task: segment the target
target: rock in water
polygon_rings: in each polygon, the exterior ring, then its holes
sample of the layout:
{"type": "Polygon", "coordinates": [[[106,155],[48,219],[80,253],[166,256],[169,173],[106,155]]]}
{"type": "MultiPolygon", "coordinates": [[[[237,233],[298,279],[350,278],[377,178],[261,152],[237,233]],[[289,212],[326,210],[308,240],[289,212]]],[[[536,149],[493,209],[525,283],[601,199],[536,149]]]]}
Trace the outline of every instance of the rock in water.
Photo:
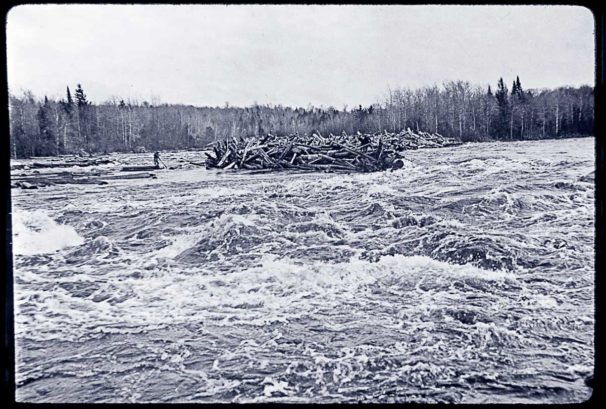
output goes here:
{"type": "Polygon", "coordinates": [[[392,170],[395,170],[400,169],[404,167],[404,162],[400,157],[393,162],[393,165],[392,170]]]}
{"type": "Polygon", "coordinates": [[[23,189],[38,189],[38,186],[27,182],[17,182],[16,185],[17,186],[23,189]]]}

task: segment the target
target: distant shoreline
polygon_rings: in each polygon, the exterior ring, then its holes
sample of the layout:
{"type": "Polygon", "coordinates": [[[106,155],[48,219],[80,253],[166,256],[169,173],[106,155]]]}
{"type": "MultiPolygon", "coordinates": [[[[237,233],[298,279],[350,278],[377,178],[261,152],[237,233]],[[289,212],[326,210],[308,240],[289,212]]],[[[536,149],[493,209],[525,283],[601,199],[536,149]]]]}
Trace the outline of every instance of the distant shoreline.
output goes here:
{"type": "MultiPolygon", "coordinates": [[[[549,141],[586,138],[595,138],[595,135],[568,135],[557,138],[533,139],[529,138],[527,139],[507,140],[489,139],[474,141],[468,141],[462,143],[464,144],[479,144],[495,142],[505,143],[539,141],[549,141]]],[[[213,150],[211,147],[191,147],[193,148],[169,149],[159,149],[158,152],[162,152],[173,153],[186,151],[187,152],[201,152],[213,150]]],[[[113,151],[105,153],[96,152],[92,153],[92,157],[97,157],[115,154],[141,154],[139,155],[153,154],[154,150],[148,150],[144,152],[135,152],[135,150],[129,151],[113,151]]],[[[37,156],[18,158],[10,158],[11,162],[15,161],[39,159],[49,158],[82,156],[76,153],[69,154],[52,155],[42,156],[37,156]]],[[[421,150],[428,149],[435,149],[446,148],[444,147],[436,147],[434,148],[420,148],[421,150]]],[[[454,146],[446,146],[450,148],[454,146]]],[[[89,156],[83,156],[84,158],[89,156]]]]}
{"type": "Polygon", "coordinates": [[[573,137],[592,134],[594,130],[594,87],[585,86],[525,91],[519,78],[514,81],[510,91],[501,77],[494,89],[481,87],[465,81],[449,81],[441,85],[416,89],[402,88],[389,90],[379,102],[369,105],[338,109],[331,107],[294,108],[278,105],[254,105],[250,107],[198,107],[175,104],[162,104],[120,99],[97,104],[91,101],[79,83],[73,92],[67,86],[65,97],[59,100],[41,99],[28,91],[19,96],[9,94],[10,144],[10,157],[33,157],[85,152],[131,152],[141,147],[148,151],[202,148],[217,140],[265,135],[269,133],[275,135],[346,134],[386,132],[396,133],[408,129],[436,134],[466,142],[498,140],[530,140],[573,137]]]}

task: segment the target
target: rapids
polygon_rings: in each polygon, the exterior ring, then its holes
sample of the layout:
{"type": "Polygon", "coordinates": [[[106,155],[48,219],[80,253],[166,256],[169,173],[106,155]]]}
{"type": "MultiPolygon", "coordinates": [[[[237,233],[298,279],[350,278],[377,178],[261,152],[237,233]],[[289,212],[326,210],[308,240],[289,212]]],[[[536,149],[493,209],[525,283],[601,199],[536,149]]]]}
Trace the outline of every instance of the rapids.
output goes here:
{"type": "MultiPolygon", "coordinates": [[[[31,190],[12,189],[17,400],[31,402],[495,402],[581,402],[592,394],[584,380],[594,372],[594,138],[473,144],[458,147],[407,151],[404,170],[367,174],[213,171],[192,167],[157,172],[158,179],[113,180],[107,185],[63,185],[31,190]]],[[[162,154],[168,166],[182,158],[200,162],[199,151],[162,154]]],[[[151,162],[150,155],[113,155],[125,163],[151,162]]]]}

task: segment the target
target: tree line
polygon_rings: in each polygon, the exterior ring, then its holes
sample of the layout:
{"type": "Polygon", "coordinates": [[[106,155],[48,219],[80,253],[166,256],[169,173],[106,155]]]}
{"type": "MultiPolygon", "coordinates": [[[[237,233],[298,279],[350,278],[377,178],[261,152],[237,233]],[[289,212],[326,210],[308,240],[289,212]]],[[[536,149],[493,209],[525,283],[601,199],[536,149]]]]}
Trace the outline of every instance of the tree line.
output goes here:
{"type": "Polygon", "coordinates": [[[317,131],[323,134],[352,133],[398,132],[405,128],[438,133],[468,141],[538,139],[593,135],[594,113],[594,88],[587,86],[534,90],[524,90],[518,76],[509,90],[501,77],[495,89],[476,86],[464,81],[456,81],[415,89],[404,88],[388,90],[383,100],[369,106],[342,109],[318,107],[297,108],[258,104],[248,107],[195,107],[190,105],[153,103],[114,99],[97,104],[91,102],[79,83],[73,94],[68,86],[63,99],[36,98],[29,90],[18,96],[9,94],[10,138],[11,158],[18,158],[88,152],[126,152],[143,148],[150,150],[202,148],[215,140],[242,136],[257,136],[269,133],[281,135],[306,134],[317,131]]]}

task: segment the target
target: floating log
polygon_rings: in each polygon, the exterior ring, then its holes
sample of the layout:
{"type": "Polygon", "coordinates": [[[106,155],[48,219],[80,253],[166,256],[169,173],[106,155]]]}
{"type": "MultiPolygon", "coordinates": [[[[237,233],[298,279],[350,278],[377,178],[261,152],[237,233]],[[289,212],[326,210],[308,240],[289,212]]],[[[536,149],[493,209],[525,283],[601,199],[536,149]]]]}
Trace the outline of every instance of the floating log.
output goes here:
{"type": "Polygon", "coordinates": [[[21,181],[16,183],[15,182],[15,186],[24,189],[38,189],[38,185],[23,181],[21,181]]]}
{"type": "MultiPolygon", "coordinates": [[[[196,166],[204,166],[207,165],[203,162],[195,162],[186,160],[186,162],[196,166]]],[[[208,154],[206,151],[205,154],[208,154]]]]}
{"type": "Polygon", "coordinates": [[[122,167],[121,171],[151,171],[160,169],[160,167],[152,166],[124,166],[126,167],[122,167]]]}
{"type": "Polygon", "coordinates": [[[37,169],[44,168],[58,168],[81,167],[95,166],[114,163],[111,159],[92,159],[88,160],[71,161],[67,160],[65,161],[35,162],[28,164],[19,164],[11,165],[11,170],[15,170],[37,168],[37,169]]]}
{"type": "Polygon", "coordinates": [[[35,178],[44,178],[48,179],[53,178],[69,178],[82,177],[99,176],[103,174],[108,172],[97,171],[91,172],[68,172],[70,171],[52,172],[38,173],[37,171],[33,171],[32,174],[28,174],[12,175],[11,178],[13,181],[24,180],[35,178]]]}
{"type": "Polygon", "coordinates": [[[98,177],[82,177],[78,178],[66,177],[47,177],[37,176],[24,180],[15,182],[15,186],[25,189],[36,189],[40,187],[67,184],[106,184],[109,182],[102,180],[98,177]]]}
{"type": "Polygon", "coordinates": [[[140,173],[121,175],[111,175],[108,171],[100,172],[60,172],[38,173],[28,175],[12,176],[12,187],[16,187],[24,189],[36,189],[40,187],[69,184],[98,184],[103,185],[108,183],[108,180],[119,179],[129,179],[156,178],[156,175],[152,173],[140,173]]]}
{"type": "Polygon", "coordinates": [[[133,174],[119,175],[113,175],[103,176],[99,179],[105,180],[124,179],[132,179],[153,178],[157,178],[157,176],[153,173],[137,173],[133,174]]]}

